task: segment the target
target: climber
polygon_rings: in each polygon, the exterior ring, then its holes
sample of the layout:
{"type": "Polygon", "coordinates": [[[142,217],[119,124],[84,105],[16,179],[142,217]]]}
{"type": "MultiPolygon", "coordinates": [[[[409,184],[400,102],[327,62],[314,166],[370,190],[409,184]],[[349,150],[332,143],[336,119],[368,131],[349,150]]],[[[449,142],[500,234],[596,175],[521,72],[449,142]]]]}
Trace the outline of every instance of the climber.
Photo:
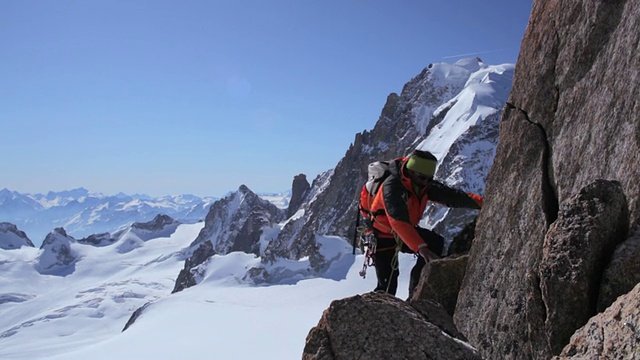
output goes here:
{"type": "MultiPolygon", "coordinates": [[[[409,297],[411,297],[420,278],[421,271],[425,263],[439,258],[442,254],[444,243],[443,237],[432,231],[417,226],[423,215],[428,201],[433,201],[449,207],[479,209],[482,205],[483,198],[477,194],[467,193],[447,186],[433,179],[437,164],[437,158],[428,151],[414,150],[409,156],[389,161],[388,174],[377,191],[372,197],[366,213],[376,241],[375,252],[373,256],[377,279],[376,291],[382,291],[395,295],[397,289],[398,269],[398,252],[419,254],[410,274],[409,297]]],[[[361,198],[361,209],[365,206],[361,198]]]]}

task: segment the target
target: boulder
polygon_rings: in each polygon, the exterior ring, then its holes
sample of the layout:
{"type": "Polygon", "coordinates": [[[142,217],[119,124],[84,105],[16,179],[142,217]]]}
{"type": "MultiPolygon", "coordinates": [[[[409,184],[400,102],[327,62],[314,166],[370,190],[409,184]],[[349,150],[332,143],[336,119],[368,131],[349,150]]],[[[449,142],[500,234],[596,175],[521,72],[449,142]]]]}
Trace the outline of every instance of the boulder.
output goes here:
{"type": "Polygon", "coordinates": [[[421,299],[434,301],[442,306],[450,316],[453,316],[457,302],[458,295],[465,273],[469,255],[464,255],[455,257],[446,258],[433,261],[425,266],[422,271],[421,278],[411,298],[415,300],[421,299]]]}
{"type": "Polygon", "coordinates": [[[539,268],[541,295],[546,308],[545,327],[550,346],[554,354],[558,354],[568,342],[572,334],[596,313],[596,307],[602,274],[614,248],[626,238],[628,230],[628,215],[626,199],[618,182],[599,180],[584,188],[577,194],[561,204],[559,217],[551,226],[545,237],[541,262],[539,268]]]}
{"type": "Polygon", "coordinates": [[[630,291],[636,284],[640,283],[640,226],[637,226],[635,231],[632,236],[617,247],[613,254],[611,262],[608,264],[603,276],[600,288],[597,309],[600,313],[603,311],[620,296],[630,291]]]}
{"type": "Polygon", "coordinates": [[[562,351],[560,355],[553,358],[553,360],[580,359],[640,359],[640,282],[628,293],[618,298],[607,310],[591,319],[571,337],[571,341],[562,351]]]}
{"type": "MultiPolygon", "coordinates": [[[[452,336],[425,318],[422,313],[408,303],[386,293],[369,293],[334,301],[323,314],[317,326],[309,331],[303,353],[303,359],[419,359],[480,359],[479,355],[469,344],[452,336]]],[[[439,308],[441,316],[448,317],[443,309],[439,308]]],[[[438,309],[437,305],[429,308],[430,312],[438,309]]],[[[449,317],[448,332],[453,325],[449,317]]]]}

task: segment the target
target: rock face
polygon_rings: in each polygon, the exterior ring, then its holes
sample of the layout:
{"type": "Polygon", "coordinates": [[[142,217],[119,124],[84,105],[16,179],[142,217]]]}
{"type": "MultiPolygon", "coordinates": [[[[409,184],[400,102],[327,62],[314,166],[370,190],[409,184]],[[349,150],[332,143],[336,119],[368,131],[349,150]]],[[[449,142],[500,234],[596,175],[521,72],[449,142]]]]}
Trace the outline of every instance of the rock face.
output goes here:
{"type": "Polygon", "coordinates": [[[180,223],[169,216],[160,214],[155,216],[153,220],[146,222],[134,222],[132,225],[113,234],[111,239],[106,235],[98,235],[93,239],[83,239],[83,243],[87,243],[91,240],[91,244],[97,243],[98,246],[103,246],[115,242],[117,243],[116,248],[119,253],[127,253],[143,246],[145,242],[154,239],[161,237],[168,237],[175,232],[180,223]]]}
{"type": "Polygon", "coordinates": [[[286,218],[289,218],[295,214],[302,205],[304,201],[305,197],[310,189],[310,185],[307,180],[306,175],[300,174],[295,176],[293,181],[292,188],[292,192],[291,199],[288,206],[286,214],[286,218]]]}
{"type": "Polygon", "coordinates": [[[100,247],[108,246],[114,244],[118,239],[109,233],[101,233],[99,234],[93,234],[89,236],[82,239],[77,240],[78,243],[100,247]]]}
{"type": "Polygon", "coordinates": [[[23,246],[34,247],[34,245],[24,232],[19,230],[16,225],[10,223],[4,222],[0,222],[0,249],[8,250],[17,249],[23,246]]]}
{"type": "Polygon", "coordinates": [[[180,272],[176,280],[172,293],[178,292],[197,284],[206,270],[206,261],[216,254],[210,241],[206,241],[201,244],[185,262],[184,267],[180,272]]]}
{"type": "MultiPolygon", "coordinates": [[[[303,214],[297,217],[288,219],[282,227],[276,238],[271,240],[268,244],[265,250],[261,261],[265,265],[272,264],[280,258],[297,260],[303,257],[309,257],[310,263],[316,272],[321,272],[324,266],[326,266],[325,260],[319,252],[319,247],[316,241],[316,234],[321,232],[316,228],[312,227],[309,222],[319,221],[335,211],[327,209],[328,206],[322,204],[323,200],[319,199],[326,199],[325,191],[334,172],[325,172],[317,177],[313,182],[310,190],[307,194],[301,206],[298,210],[303,214]],[[319,209],[330,212],[328,214],[318,213],[318,216],[310,215],[319,209]]],[[[248,274],[257,282],[263,282],[263,279],[271,278],[271,276],[263,266],[252,269],[248,274]]]]}
{"type": "Polygon", "coordinates": [[[150,302],[143,305],[143,306],[139,308],[134,311],[122,330],[122,332],[126,331],[129,327],[135,323],[135,322],[151,304],[150,302]]]}
{"type": "MultiPolygon", "coordinates": [[[[638,123],[638,99],[640,84],[637,80],[640,73],[640,55],[637,50],[640,24],[637,20],[640,10],[640,4],[634,1],[610,2],[593,0],[571,1],[554,1],[552,2],[534,1],[530,22],[523,40],[510,102],[530,115],[528,119],[545,131],[551,151],[549,155],[551,179],[558,197],[563,199],[574,194],[596,178],[619,179],[626,194],[638,194],[640,183],[636,181],[638,173],[640,130],[638,123]]],[[[628,196],[632,219],[638,221],[638,196],[628,196]]]]}
{"type": "MultiPolygon", "coordinates": [[[[569,280],[572,285],[568,299],[588,297],[589,311],[593,315],[600,280],[607,271],[623,272],[606,264],[619,261],[621,254],[615,251],[613,260],[606,257],[614,242],[623,241],[626,226],[633,228],[640,222],[640,84],[640,21],[640,1],[609,2],[594,0],[570,1],[566,0],[536,1],[533,5],[530,21],[523,40],[509,103],[503,114],[495,159],[487,179],[484,205],[477,222],[476,235],[454,317],[459,329],[480,352],[484,358],[516,359],[521,358],[547,359],[557,352],[570,330],[558,328],[558,322],[562,320],[560,298],[550,301],[551,290],[558,288],[553,283],[566,275],[583,277],[569,280]],[[585,229],[568,229],[566,207],[599,179],[615,181],[619,190],[612,193],[614,202],[581,225],[585,229]],[[572,241],[587,242],[590,248],[577,255],[560,253],[562,247],[574,248],[572,241]],[[620,208],[621,196],[628,203],[628,210],[620,208]],[[580,261],[575,269],[566,261],[580,261]],[[588,229],[598,228],[598,234],[588,234],[588,229]],[[557,339],[549,339],[552,334],[560,335],[557,339]],[[609,233],[612,239],[603,239],[609,233]]],[[[577,200],[575,209],[586,215],[591,214],[593,202],[577,200]]],[[[571,328],[585,321],[585,314],[575,314],[571,328]]],[[[609,202],[599,198],[602,204],[609,202]]]]}
{"type": "Polygon", "coordinates": [[[457,331],[443,309],[435,305],[419,302],[414,306],[387,294],[379,293],[369,293],[363,295],[334,301],[324,313],[317,326],[309,332],[303,354],[303,359],[405,359],[481,359],[477,352],[462,340],[454,337],[457,331]],[[427,318],[420,310],[425,311],[427,318]]]}
{"type": "Polygon", "coordinates": [[[164,229],[169,226],[180,223],[175,220],[167,215],[162,214],[158,214],[154,219],[148,222],[134,222],[131,227],[135,229],[152,232],[158,232],[164,229]]]}

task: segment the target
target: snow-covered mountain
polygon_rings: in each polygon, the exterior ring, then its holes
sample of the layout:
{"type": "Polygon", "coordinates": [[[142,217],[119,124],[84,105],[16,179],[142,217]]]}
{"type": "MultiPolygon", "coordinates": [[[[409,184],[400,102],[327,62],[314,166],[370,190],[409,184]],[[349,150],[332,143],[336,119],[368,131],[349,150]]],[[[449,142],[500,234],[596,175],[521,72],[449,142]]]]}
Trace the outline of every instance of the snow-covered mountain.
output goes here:
{"type": "MultiPolygon", "coordinates": [[[[433,115],[420,117],[419,126],[424,127],[427,135],[417,148],[431,151],[440,160],[436,173],[436,177],[451,186],[479,194],[484,194],[485,180],[495,155],[498,138],[500,115],[511,89],[514,71],[514,64],[487,66],[476,59],[464,59],[452,64],[439,64],[432,66],[428,81],[440,88],[461,89],[447,101],[436,107],[416,108],[417,113],[433,115]]],[[[422,227],[433,228],[449,241],[477,216],[477,212],[460,209],[450,209],[431,202],[425,212],[422,227]]]]}
{"type": "Polygon", "coordinates": [[[212,242],[214,250],[218,253],[226,254],[235,251],[241,251],[246,253],[261,254],[261,250],[265,245],[260,243],[263,228],[272,227],[284,220],[284,211],[268,201],[261,198],[247,187],[242,184],[236,192],[214,203],[210,209],[205,220],[205,227],[193,244],[196,248],[201,242],[212,242]]]}
{"type": "Polygon", "coordinates": [[[68,236],[63,228],[57,228],[50,232],[46,237],[41,247],[42,251],[38,257],[38,262],[35,267],[38,272],[44,275],[49,275],[64,276],[75,272],[75,263],[79,260],[79,256],[77,252],[71,248],[71,245],[77,241],[72,237],[68,236]]]}
{"type": "Polygon", "coordinates": [[[19,230],[15,224],[3,222],[0,225],[0,249],[8,250],[21,248],[23,246],[34,247],[34,245],[23,231],[19,230]]]}
{"type": "Polygon", "coordinates": [[[49,232],[56,228],[64,228],[67,233],[77,238],[108,232],[113,232],[132,223],[149,221],[159,214],[165,214],[183,223],[192,223],[204,219],[210,206],[217,199],[212,197],[201,198],[193,195],[179,195],[154,198],[141,194],[129,195],[121,193],[110,196],[91,192],[83,188],[43,194],[23,194],[6,189],[0,190],[0,220],[14,224],[28,235],[29,239],[39,246],[49,232]]]}

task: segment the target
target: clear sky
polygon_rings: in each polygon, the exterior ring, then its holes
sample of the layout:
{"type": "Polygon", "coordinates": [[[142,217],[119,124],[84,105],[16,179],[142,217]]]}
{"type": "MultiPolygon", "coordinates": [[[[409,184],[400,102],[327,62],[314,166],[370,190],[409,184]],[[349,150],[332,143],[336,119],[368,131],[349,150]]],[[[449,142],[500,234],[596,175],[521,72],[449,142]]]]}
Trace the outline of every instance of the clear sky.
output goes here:
{"type": "Polygon", "coordinates": [[[0,188],[31,193],[66,190],[79,187],[106,194],[143,193],[151,195],[190,194],[220,197],[244,184],[257,193],[289,190],[294,176],[303,172],[311,182],[316,175],[337,165],[359,131],[373,129],[389,92],[401,92],[402,86],[431,62],[454,62],[461,57],[479,56],[488,64],[515,63],[531,7],[532,0],[491,0],[485,1],[425,0],[275,0],[199,1],[134,0],[46,1],[2,0],[0,10],[0,188]]]}

